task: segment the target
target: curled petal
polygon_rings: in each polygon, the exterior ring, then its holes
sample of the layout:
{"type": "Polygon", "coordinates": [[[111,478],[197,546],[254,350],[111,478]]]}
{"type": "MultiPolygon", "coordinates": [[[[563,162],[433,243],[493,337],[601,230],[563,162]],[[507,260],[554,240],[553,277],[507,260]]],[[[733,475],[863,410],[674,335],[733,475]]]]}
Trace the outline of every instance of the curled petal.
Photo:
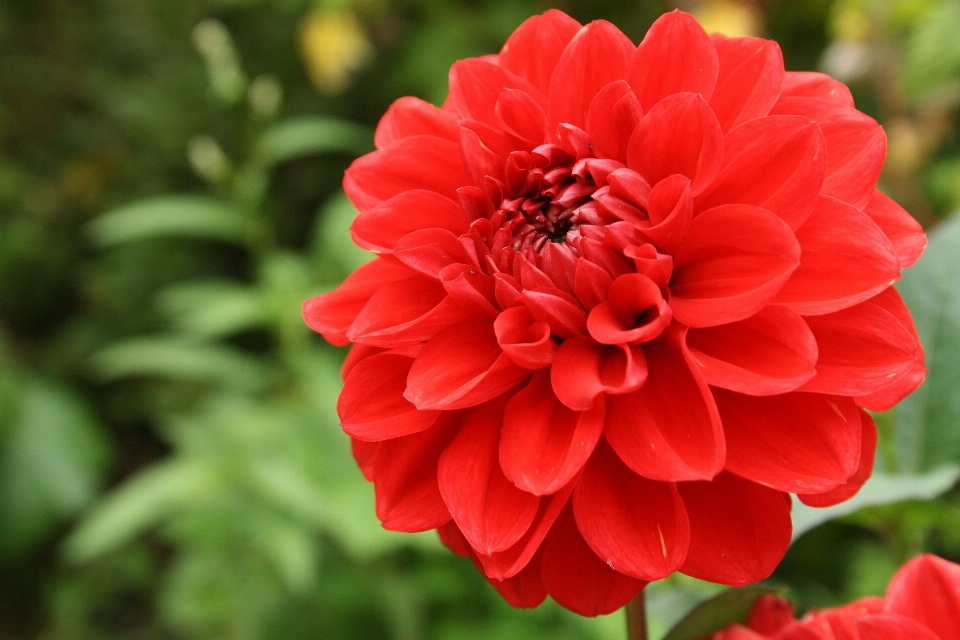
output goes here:
{"type": "Polygon", "coordinates": [[[582,27],[578,22],[560,11],[551,9],[540,15],[529,18],[515,30],[501,50],[499,56],[499,64],[508,70],[528,81],[546,94],[556,65],[570,41],[582,27]]]}
{"type": "Polygon", "coordinates": [[[638,228],[637,232],[655,245],[661,252],[674,255],[688,230],[693,216],[693,203],[689,180],[684,176],[677,174],[660,181],[651,191],[648,202],[648,214],[651,227],[638,228]]]}
{"type": "Polygon", "coordinates": [[[834,313],[807,317],[806,321],[816,339],[819,350],[817,365],[817,375],[804,386],[802,390],[841,395],[861,396],[877,391],[910,369],[918,358],[917,345],[911,332],[892,314],[873,302],[868,301],[834,313]]]}
{"type": "Polygon", "coordinates": [[[714,36],[713,40],[719,59],[719,72],[716,86],[709,103],[725,133],[744,122],[767,115],[780,95],[784,75],[783,58],[779,47],[775,41],[754,37],[730,38],[714,36]]]}
{"type": "Polygon", "coordinates": [[[636,273],[622,275],[614,281],[610,287],[607,301],[599,304],[589,313],[587,327],[592,337],[602,344],[637,344],[655,339],[669,326],[672,316],[671,308],[663,298],[659,287],[648,277],[636,273]]]}
{"type": "Polygon", "coordinates": [[[523,300],[535,319],[546,323],[550,326],[551,332],[561,338],[568,338],[586,333],[586,314],[575,298],[566,292],[553,288],[537,288],[526,290],[522,295],[523,300]]]}
{"type": "Polygon", "coordinates": [[[456,201],[457,189],[469,183],[461,161],[460,145],[450,140],[433,136],[421,135],[400,139],[384,149],[359,157],[346,171],[343,186],[351,201],[363,212],[398,194],[415,189],[421,189],[434,192],[456,201]]]}
{"type": "Polygon", "coordinates": [[[719,60],[714,43],[692,15],[679,11],[675,11],[663,15],[651,26],[636,52],[632,64],[628,81],[639,98],[644,111],[648,111],[660,100],[670,95],[683,92],[698,93],[706,100],[710,99],[717,81],[719,70],[719,60]]]}
{"type": "Polygon", "coordinates": [[[864,211],[881,229],[890,240],[893,246],[899,261],[901,269],[905,269],[913,265],[920,257],[927,245],[927,238],[920,224],[907,212],[889,197],[879,191],[874,191],[864,211]]]}
{"type": "Polygon", "coordinates": [[[816,494],[798,494],[798,498],[805,504],[814,507],[825,507],[834,505],[847,500],[855,495],[872,474],[875,459],[877,440],[877,430],[873,418],[861,409],[860,414],[862,428],[860,461],[856,471],[847,482],[827,492],[816,494]]]}
{"type": "Polygon", "coordinates": [[[416,276],[381,286],[360,312],[346,333],[348,340],[389,348],[415,344],[428,339],[440,331],[468,317],[466,311],[447,295],[441,284],[424,276],[416,276]]]}
{"type": "Polygon", "coordinates": [[[399,240],[393,251],[393,257],[409,267],[439,281],[441,271],[448,265],[467,262],[469,257],[457,236],[445,229],[437,228],[415,230],[399,240]]]}
{"type": "Polygon", "coordinates": [[[358,215],[351,227],[351,235],[355,243],[362,248],[379,253],[390,253],[403,236],[418,230],[436,228],[447,230],[458,236],[468,231],[469,221],[463,211],[456,202],[434,192],[422,190],[412,190],[403,192],[358,215]]]}
{"type": "Polygon", "coordinates": [[[498,460],[499,439],[503,413],[503,402],[497,401],[472,410],[464,426],[440,457],[437,471],[440,492],[455,522],[472,547],[480,553],[489,554],[507,549],[519,541],[531,526],[538,511],[539,498],[516,488],[502,473],[498,460]]]}
{"type": "Polygon", "coordinates": [[[768,116],[746,122],[729,132],[724,139],[724,157],[718,174],[707,190],[698,196],[695,203],[696,210],[701,211],[724,204],[739,203],[763,207],[781,218],[793,229],[797,229],[810,215],[816,205],[824,175],[826,159],[824,138],[817,125],[806,118],[798,116],[768,116]]]}
{"type": "Polygon", "coordinates": [[[601,442],[587,465],[572,498],[577,527],[593,551],[612,569],[647,582],[664,578],[681,566],[687,554],[690,540],[690,524],[680,496],[674,484],[648,480],[635,474],[625,466],[608,446],[601,442]]]}
{"type": "Polygon", "coordinates": [[[680,569],[683,573],[700,579],[732,586],[745,585],[768,578],[783,557],[790,543],[792,530],[789,504],[782,493],[725,472],[708,482],[686,482],[677,484],[690,522],[690,547],[685,561],[680,569]]]}
{"type": "Polygon", "coordinates": [[[493,279],[471,265],[463,264],[451,264],[444,267],[439,273],[440,280],[445,290],[452,299],[466,311],[478,319],[491,320],[497,317],[499,311],[495,300],[495,287],[493,279]]]}
{"type": "Polygon", "coordinates": [[[577,297],[585,309],[590,310],[606,299],[613,279],[603,268],[585,259],[578,259],[576,263],[574,287],[577,297]]]}
{"type": "Polygon", "coordinates": [[[647,112],[634,131],[630,139],[627,155],[628,166],[642,175],[650,185],[655,185],[661,180],[674,174],[681,174],[690,179],[693,194],[700,193],[715,177],[722,161],[724,144],[722,131],[715,115],[701,96],[694,93],[676,93],[661,100],[647,112]]]}
{"type": "Polygon", "coordinates": [[[506,407],[500,444],[500,462],[506,476],[520,489],[536,495],[552,494],[568,483],[581,469],[593,450],[603,430],[605,410],[605,404],[602,398],[595,399],[593,408],[584,412],[574,412],[558,401],[552,390],[549,371],[538,371],[532,378],[528,386],[513,396],[506,407]]]}
{"type": "Polygon", "coordinates": [[[343,430],[354,438],[371,441],[379,441],[407,435],[428,429],[437,421],[440,411],[420,411],[403,396],[406,386],[407,377],[413,359],[405,356],[383,353],[366,358],[355,366],[347,377],[337,404],[337,410],[343,430]]]}
{"type": "Polygon", "coordinates": [[[611,82],[626,79],[635,47],[629,39],[613,25],[603,20],[597,20],[582,28],[568,45],[558,62],[551,79],[549,94],[549,107],[550,122],[555,125],[563,123],[582,128],[586,126],[588,108],[600,90],[611,82]]]}
{"type": "Polygon", "coordinates": [[[591,103],[587,114],[586,129],[590,136],[593,149],[599,158],[611,158],[625,163],[627,156],[627,147],[632,133],[643,116],[639,101],[626,82],[622,80],[617,80],[606,85],[598,92],[591,103]]]}
{"type": "Polygon", "coordinates": [[[786,97],[800,97],[817,98],[848,107],[854,107],[854,102],[851,92],[847,86],[825,74],[818,72],[788,72],[784,74],[781,96],[786,97]]]}
{"type": "Polygon", "coordinates": [[[540,104],[545,104],[543,93],[523,78],[512,73],[502,66],[481,58],[471,58],[455,62],[449,72],[450,101],[461,117],[479,121],[488,125],[497,126],[496,105],[504,89],[517,89],[531,96],[540,104]]]}
{"type": "Polygon", "coordinates": [[[780,99],[771,112],[773,114],[790,114],[804,116],[817,123],[825,138],[827,158],[825,173],[821,194],[833,197],[861,208],[865,206],[871,197],[886,155],[886,137],[880,125],[872,118],[853,108],[814,98],[785,97],[780,99]]]}
{"type": "Polygon", "coordinates": [[[603,345],[588,337],[569,338],[562,343],[556,354],[551,371],[551,379],[554,392],[564,405],[577,411],[587,411],[593,407],[595,398],[603,393],[614,395],[629,393],[641,387],[647,379],[647,367],[642,348],[638,346],[616,345],[603,345]]]}
{"type": "Polygon", "coordinates": [[[801,261],[800,245],[787,225],[768,211],[748,205],[727,205],[704,212],[694,219],[674,258],[674,270],[671,282],[671,304],[675,317],[686,325],[694,327],[712,326],[737,321],[753,315],[773,300],[801,261]]]}
{"type": "Polygon", "coordinates": [[[609,614],[622,607],[631,600],[646,586],[645,582],[616,571],[602,561],[584,540],[578,529],[571,507],[567,507],[561,514],[544,544],[543,565],[543,582],[552,598],[561,605],[581,615],[592,616],[609,614]]]}
{"type": "Polygon", "coordinates": [[[824,314],[846,308],[875,296],[900,277],[899,262],[889,240],[882,231],[866,214],[850,205],[829,197],[821,197],[812,215],[796,233],[801,248],[800,265],[783,287],[774,302],[791,308],[804,315],[824,314]]]}
{"type": "Polygon", "coordinates": [[[891,580],[886,595],[886,612],[907,617],[920,623],[937,634],[941,640],[957,640],[960,636],[960,565],[945,560],[929,554],[924,554],[908,562],[900,568],[891,580]]]}
{"type": "Polygon", "coordinates": [[[338,346],[344,346],[350,342],[347,331],[373,295],[386,285],[409,278],[413,273],[405,267],[382,259],[375,259],[359,268],[332,292],[309,299],[303,305],[303,318],[310,328],[320,333],[331,343],[338,346]]]}
{"type": "Polygon", "coordinates": [[[404,396],[420,409],[452,409],[474,406],[496,397],[518,384],[529,375],[529,371],[515,364],[500,350],[492,323],[477,321],[463,321],[437,334],[429,340],[411,367],[404,396]]]}
{"type": "Polygon", "coordinates": [[[415,97],[407,96],[395,101],[380,120],[375,133],[374,141],[377,148],[382,149],[404,138],[422,135],[431,135],[455,142],[459,141],[459,136],[456,116],[415,97]]]}
{"type": "Polygon", "coordinates": [[[828,491],[848,481],[858,469],[862,431],[859,410],[850,398],[797,392],[769,397],[751,397],[715,388],[713,392],[722,421],[727,445],[727,470],[742,477],[781,491],[796,493],[819,493],[828,491]]]}
{"type": "Polygon", "coordinates": [[[500,313],[493,324],[498,343],[504,353],[520,366],[529,369],[540,369],[551,364],[558,347],[557,343],[552,338],[549,325],[544,322],[535,320],[526,307],[521,306],[510,308],[500,313]]]}
{"type": "Polygon", "coordinates": [[[637,392],[608,398],[608,413],[604,431],[605,437],[623,462],[635,472],[647,478],[664,481],[709,480],[723,469],[726,453],[724,435],[718,412],[709,389],[682,346],[682,335],[669,334],[644,346],[649,372],[648,380],[637,392]]]}
{"type": "Polygon", "coordinates": [[[750,395],[776,395],[797,389],[815,375],[818,350],[817,341],[808,326],[798,314],[784,307],[770,305],[744,320],[719,326],[690,330],[687,335],[687,345],[708,384],[750,395]]]}
{"type": "Polygon", "coordinates": [[[449,445],[460,426],[457,418],[445,417],[432,429],[419,433],[384,441],[378,444],[374,461],[374,479],[377,517],[382,521],[384,528],[395,531],[416,532],[437,528],[450,520],[450,515],[439,490],[438,479],[438,461],[442,453],[449,445]]]}

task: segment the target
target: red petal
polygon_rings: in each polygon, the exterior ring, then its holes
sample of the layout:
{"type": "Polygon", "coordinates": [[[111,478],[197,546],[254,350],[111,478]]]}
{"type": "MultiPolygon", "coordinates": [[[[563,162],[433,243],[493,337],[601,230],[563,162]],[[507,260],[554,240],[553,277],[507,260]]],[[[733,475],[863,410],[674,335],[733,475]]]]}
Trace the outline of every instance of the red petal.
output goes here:
{"type": "Polygon", "coordinates": [[[722,160],[724,147],[723,134],[715,115],[701,96],[694,93],[676,93],[665,98],[649,109],[632,134],[628,149],[628,166],[638,172],[652,185],[673,174],[681,174],[691,179],[693,194],[699,194],[716,176],[722,160]]]}
{"type": "Polygon", "coordinates": [[[948,640],[952,638],[960,637],[957,633],[950,635],[937,634],[918,622],[909,618],[896,615],[883,614],[870,616],[856,620],[855,624],[858,640],[889,640],[909,638],[911,640],[948,640]]]}
{"type": "Polygon", "coordinates": [[[351,227],[351,235],[355,243],[362,248],[379,253],[386,253],[392,251],[400,239],[410,233],[421,229],[438,228],[447,230],[459,236],[468,231],[469,221],[458,204],[448,198],[430,191],[412,190],[403,192],[358,215],[351,227]],[[410,215],[413,210],[417,215],[410,215]]]}
{"type": "Polygon", "coordinates": [[[682,175],[674,175],[661,180],[651,191],[647,205],[650,222],[653,226],[641,228],[637,230],[661,251],[671,255],[675,253],[687,232],[693,216],[693,202],[689,179],[682,175]]]}
{"type": "Polygon", "coordinates": [[[816,338],[819,350],[816,376],[802,388],[806,391],[855,396],[869,394],[882,388],[911,368],[918,356],[916,343],[912,334],[896,317],[870,300],[834,313],[807,317],[806,321],[816,338]]]}
{"type": "Polygon", "coordinates": [[[403,356],[384,353],[367,358],[355,366],[346,380],[337,404],[337,410],[343,430],[354,438],[371,441],[379,441],[406,435],[429,429],[439,416],[440,411],[418,411],[403,395],[409,370],[414,359],[403,356]]]}
{"type": "Polygon", "coordinates": [[[611,158],[621,162],[626,162],[627,154],[627,146],[633,131],[643,116],[639,101],[626,82],[621,79],[610,83],[602,88],[596,95],[590,105],[587,116],[587,128],[595,154],[601,158],[611,158]]]}
{"type": "Polygon", "coordinates": [[[648,111],[659,101],[669,95],[682,92],[698,93],[709,101],[717,82],[719,66],[717,52],[712,41],[692,15],[679,11],[674,11],[663,15],[651,26],[636,52],[630,71],[629,83],[639,98],[644,111],[648,111]]]}
{"type": "Polygon", "coordinates": [[[632,42],[612,24],[603,20],[597,20],[582,28],[570,42],[558,62],[551,79],[549,93],[549,114],[551,124],[567,123],[583,129],[586,125],[588,108],[600,90],[611,82],[626,79],[635,48],[632,42]]]}
{"type": "Polygon", "coordinates": [[[353,162],[345,175],[343,185],[350,200],[363,212],[400,193],[414,189],[422,189],[435,192],[457,201],[457,189],[470,183],[461,162],[460,145],[452,141],[432,136],[415,136],[398,140],[387,148],[365,155],[353,162]]]}
{"type": "Polygon", "coordinates": [[[835,103],[843,106],[854,107],[854,100],[847,86],[825,74],[817,72],[788,72],[784,73],[783,85],[781,93],[782,97],[802,97],[817,98],[835,103]]]}
{"type": "MultiPolygon", "coordinates": [[[[492,578],[486,578],[490,583],[511,606],[519,608],[535,608],[544,601],[547,595],[547,591],[542,578],[542,553],[537,553],[523,569],[513,577],[500,580],[492,578]]],[[[478,560],[474,561],[482,571],[482,565],[478,560]]]]}
{"type": "Polygon", "coordinates": [[[719,58],[719,73],[716,86],[709,103],[725,133],[747,121],[767,115],[780,95],[784,74],[782,52],[775,41],[751,37],[737,38],[716,37],[712,38],[719,58]]]}
{"type": "Polygon", "coordinates": [[[732,586],[746,585],[769,577],[785,554],[791,540],[792,524],[789,507],[782,493],[727,473],[722,473],[711,482],[685,482],[677,485],[690,521],[690,547],[685,561],[680,570],[686,574],[700,579],[732,586]]]}
{"type": "Polygon", "coordinates": [[[494,398],[520,383],[529,374],[528,370],[518,366],[502,353],[497,341],[492,324],[480,321],[464,321],[439,333],[429,340],[415,360],[410,370],[405,397],[420,409],[452,409],[473,406],[494,398]]]}
{"type": "Polygon", "coordinates": [[[825,176],[821,190],[822,195],[831,196],[860,208],[865,206],[872,195],[886,155],[886,137],[880,125],[872,118],[852,108],[814,98],[785,97],[780,99],[772,110],[770,114],[801,115],[817,123],[825,138],[827,159],[825,176]]]}
{"type": "Polygon", "coordinates": [[[812,215],[796,233],[801,248],[800,265],[783,287],[773,302],[787,306],[804,315],[824,314],[846,308],[875,296],[900,277],[899,263],[890,242],[879,227],[862,211],[833,198],[821,197],[812,215]]]}
{"type": "Polygon", "coordinates": [[[696,210],[700,211],[723,204],[741,203],[763,207],[780,217],[793,229],[797,229],[810,215],[817,201],[825,170],[825,142],[819,128],[806,118],[795,116],[770,116],[749,121],[732,130],[724,139],[724,157],[719,173],[708,189],[696,199],[696,210]]]}
{"type": "Polygon", "coordinates": [[[916,620],[937,634],[941,640],[960,640],[960,565],[929,554],[924,554],[908,562],[898,570],[889,584],[886,596],[886,613],[901,615],[916,620]]]}
{"type": "Polygon", "coordinates": [[[873,418],[867,413],[861,410],[860,414],[862,430],[860,459],[857,470],[848,481],[829,491],[818,494],[798,494],[798,498],[805,504],[814,507],[825,507],[834,505],[847,500],[855,495],[872,474],[874,465],[877,441],[877,430],[873,418]]]}
{"type": "Polygon", "coordinates": [[[648,582],[664,578],[679,568],[687,554],[690,538],[689,522],[679,494],[674,484],[653,481],[642,478],[628,469],[607,445],[601,443],[587,464],[579,484],[574,492],[573,505],[577,525],[585,540],[602,561],[614,570],[648,582]]]}
{"type": "Polygon", "coordinates": [[[514,487],[502,473],[498,460],[500,428],[503,418],[503,402],[497,401],[474,409],[460,432],[440,457],[438,471],[440,492],[454,520],[473,548],[482,553],[489,554],[507,549],[518,542],[533,522],[538,510],[539,498],[514,487]]]}
{"type": "Polygon", "coordinates": [[[515,575],[527,566],[538,550],[571,495],[578,479],[574,479],[567,485],[551,496],[543,496],[540,500],[538,512],[534,522],[520,541],[508,550],[490,555],[477,554],[486,576],[493,579],[505,579],[515,575]]]}
{"type": "Polygon", "coordinates": [[[348,330],[371,297],[384,286],[410,277],[412,272],[407,268],[382,259],[376,259],[360,267],[336,289],[330,293],[309,299],[304,303],[302,312],[304,320],[311,329],[320,333],[331,343],[338,346],[344,346],[350,342],[346,334],[348,330]]]}
{"type": "Polygon", "coordinates": [[[459,142],[459,134],[456,116],[415,97],[407,96],[396,100],[382,117],[375,132],[374,141],[377,148],[382,149],[404,138],[422,135],[430,135],[440,137],[455,142],[459,142]]]}
{"type": "Polygon", "coordinates": [[[575,291],[581,303],[587,310],[591,310],[598,304],[605,300],[613,280],[609,274],[601,267],[583,258],[577,260],[575,274],[575,291]]]}
{"type": "Polygon", "coordinates": [[[785,307],[770,305],[748,318],[734,323],[701,329],[691,329],[687,335],[687,344],[706,381],[712,385],[750,395],[774,395],[794,390],[814,376],[818,350],[814,335],[800,316],[785,307]]]}
{"type": "Polygon", "coordinates": [[[468,542],[452,519],[446,523],[437,528],[438,537],[443,545],[459,556],[464,557],[472,557],[474,553],[468,542]]]}
{"type": "Polygon", "coordinates": [[[419,343],[430,338],[438,332],[467,317],[465,310],[448,296],[440,283],[421,275],[381,286],[358,315],[346,333],[350,340],[389,348],[419,343]]]}
{"type": "Polygon", "coordinates": [[[594,407],[594,398],[603,393],[617,395],[631,392],[641,387],[647,379],[647,368],[642,348],[638,346],[614,345],[603,345],[588,337],[574,337],[563,342],[557,352],[551,370],[551,379],[554,392],[564,405],[577,411],[586,411],[594,407]]]}
{"type": "Polygon", "coordinates": [[[506,355],[517,364],[527,369],[539,369],[551,365],[558,346],[551,336],[549,324],[535,320],[525,306],[508,308],[497,316],[494,327],[499,345],[506,355]]]}
{"type": "Polygon", "coordinates": [[[581,413],[573,411],[561,404],[552,391],[549,371],[538,371],[533,377],[528,386],[513,396],[506,407],[500,444],[500,463],[507,478],[522,490],[537,495],[552,494],[568,483],[581,469],[592,452],[603,431],[605,404],[602,398],[595,400],[592,409],[581,413]]]}
{"type": "Polygon", "coordinates": [[[546,105],[543,93],[526,80],[497,64],[478,58],[470,58],[456,62],[451,68],[449,75],[450,99],[461,118],[476,120],[492,126],[498,126],[495,107],[504,89],[517,89],[531,96],[540,104],[546,105]]]}
{"type": "Polygon", "coordinates": [[[714,388],[713,394],[722,420],[727,446],[726,469],[742,477],[778,490],[795,493],[814,493],[828,491],[847,481],[856,472],[859,462],[862,431],[858,409],[850,398],[797,392],[771,397],[752,397],[714,388]]]}
{"type": "Polygon", "coordinates": [[[927,245],[927,238],[920,224],[907,212],[889,197],[879,191],[875,191],[864,209],[865,213],[879,226],[890,240],[898,257],[901,269],[905,269],[913,265],[920,257],[927,245]]]}
{"type": "Polygon", "coordinates": [[[532,149],[547,142],[547,119],[542,107],[530,95],[515,89],[505,89],[498,98],[495,108],[495,113],[498,123],[504,132],[512,135],[519,141],[523,143],[523,148],[532,149]]]}
{"type": "Polygon", "coordinates": [[[414,231],[402,237],[396,245],[393,252],[393,257],[415,270],[435,279],[440,280],[440,272],[444,267],[454,264],[467,262],[469,257],[459,239],[456,235],[445,229],[439,228],[427,228],[414,231]]]}
{"type": "Polygon", "coordinates": [[[788,600],[772,595],[767,594],[760,597],[756,602],[747,621],[747,626],[752,630],[764,634],[772,635],[794,620],[794,610],[792,605],[788,600]]]}
{"type": "Polygon", "coordinates": [[[359,440],[351,437],[351,452],[366,480],[372,482],[374,471],[374,462],[378,443],[359,440]]]}
{"type": "Polygon", "coordinates": [[[371,356],[379,353],[383,353],[385,349],[378,347],[357,343],[350,346],[347,355],[344,360],[340,373],[341,380],[345,380],[354,367],[363,360],[371,356]]]}
{"type": "Polygon", "coordinates": [[[438,461],[442,453],[450,444],[459,426],[458,419],[444,417],[436,427],[420,433],[384,441],[378,444],[374,466],[374,482],[376,498],[376,513],[386,529],[397,531],[412,532],[424,531],[436,528],[449,521],[451,517],[441,495],[438,484],[438,461]]]}
{"type": "Polygon", "coordinates": [[[501,50],[499,56],[500,65],[517,75],[524,78],[546,94],[556,65],[568,44],[582,26],[577,21],[560,11],[551,9],[542,15],[529,18],[515,30],[501,50]]]}
{"type": "Polygon", "coordinates": [[[926,369],[924,365],[925,355],[911,314],[896,289],[891,286],[870,300],[896,317],[899,321],[912,334],[916,348],[917,358],[910,369],[881,389],[865,396],[855,398],[858,403],[869,410],[876,412],[887,411],[920,386],[925,379],[926,369]]]}
{"type": "Polygon", "coordinates": [[[597,305],[588,316],[587,326],[591,336],[602,344],[637,344],[655,339],[669,326],[672,316],[670,307],[663,298],[659,287],[648,277],[636,273],[619,276],[610,286],[608,300],[597,305]]]}
{"type": "Polygon", "coordinates": [[[710,479],[720,472],[725,462],[725,441],[720,419],[710,391],[683,348],[680,336],[671,334],[645,345],[644,350],[650,372],[646,384],[634,393],[609,398],[605,437],[623,461],[636,473],[651,479],[669,481],[710,479]]]}
{"type": "Polygon", "coordinates": [[[494,282],[492,278],[477,270],[474,266],[465,264],[451,264],[443,268],[439,274],[441,282],[445,290],[462,308],[477,319],[492,320],[497,317],[499,310],[496,304],[494,282]]]}
{"type": "Polygon", "coordinates": [[[550,327],[552,333],[562,339],[586,333],[586,314],[576,299],[571,295],[561,290],[554,288],[527,288],[521,298],[536,320],[547,323],[550,327]]]}
{"type": "Polygon", "coordinates": [[[542,579],[550,595],[556,602],[580,615],[592,616],[609,614],[625,605],[645,587],[646,583],[613,570],[594,553],[584,540],[577,528],[572,509],[568,507],[559,517],[544,545],[542,579]]]}
{"type": "Polygon", "coordinates": [[[793,233],[785,223],[768,211],[748,205],[729,205],[711,209],[694,218],[687,234],[674,257],[674,269],[671,284],[671,306],[676,318],[688,326],[699,327],[719,325],[743,319],[756,313],[774,298],[800,262],[800,247],[793,233]]]}

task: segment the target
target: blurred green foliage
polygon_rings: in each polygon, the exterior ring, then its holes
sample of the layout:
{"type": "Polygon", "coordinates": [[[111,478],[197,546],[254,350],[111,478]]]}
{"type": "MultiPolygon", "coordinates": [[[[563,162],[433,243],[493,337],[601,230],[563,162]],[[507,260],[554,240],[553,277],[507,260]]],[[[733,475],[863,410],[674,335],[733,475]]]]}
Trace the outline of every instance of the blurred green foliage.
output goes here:
{"type": "MultiPolygon", "coordinates": [[[[532,612],[511,610],[466,561],[443,550],[431,534],[403,535],[383,531],[374,517],[372,490],[357,470],[334,413],[342,354],[302,326],[301,301],[333,287],[368,256],[348,241],[354,210],[338,187],[350,160],[372,148],[372,128],[393,99],[410,93],[440,103],[446,94],[446,71],[455,59],[492,52],[529,15],[555,5],[582,20],[609,18],[637,42],[669,2],[596,0],[317,0],[7,0],[0,5],[0,638],[356,639],[623,638],[622,616],[583,620],[549,603],[532,612]]],[[[960,138],[955,131],[960,100],[960,3],[950,0],[708,0],[676,4],[707,16],[730,16],[781,42],[788,69],[824,68],[852,85],[859,106],[886,125],[891,155],[881,185],[933,231],[930,249],[901,285],[928,349],[929,383],[897,409],[881,416],[880,475],[853,507],[814,516],[774,577],[802,609],[881,592],[899,562],[922,549],[960,560],[960,492],[949,491],[960,456],[960,229],[956,218],[935,227],[960,205],[960,138]]],[[[648,588],[655,638],[718,587],[678,576],[648,588]]]]}

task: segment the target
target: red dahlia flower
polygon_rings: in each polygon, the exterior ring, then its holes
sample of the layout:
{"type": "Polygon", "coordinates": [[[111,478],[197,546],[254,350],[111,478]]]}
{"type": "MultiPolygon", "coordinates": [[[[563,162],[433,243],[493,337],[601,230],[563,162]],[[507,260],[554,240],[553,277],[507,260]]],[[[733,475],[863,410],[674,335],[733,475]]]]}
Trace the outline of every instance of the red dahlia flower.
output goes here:
{"type": "Polygon", "coordinates": [[[889,584],[886,598],[866,598],[841,607],[811,612],[798,621],[794,620],[793,610],[789,602],[772,596],[765,596],[757,602],[745,626],[735,625],[714,635],[712,640],[960,640],[960,566],[932,555],[923,555],[912,560],[901,567],[889,584]]]}
{"type": "Polygon", "coordinates": [[[908,311],[891,284],[923,251],[926,236],[910,216],[874,187],[885,155],[885,135],[877,122],[856,110],[846,86],[818,73],[785,73],[777,43],[757,38],[709,37],[690,15],[678,11],[660,17],[638,47],[607,21],[582,25],[556,10],[522,23],[498,55],[459,61],[450,70],[450,96],[442,110],[410,96],[394,103],[376,128],[376,151],[357,160],[346,173],[343,187],[360,212],[351,230],[356,244],[379,254],[331,293],[305,302],[305,321],[337,346],[355,343],[346,361],[338,412],[362,470],[375,486],[377,514],[388,530],[437,530],[446,546],[471,558],[510,603],[534,607],[547,596],[586,616],[613,611],[651,582],[676,572],[734,586],[770,575],[791,539],[790,492],[811,505],[828,505],[849,498],[871,473],[876,431],[864,408],[885,410],[921,384],[924,356],[908,311]]]}

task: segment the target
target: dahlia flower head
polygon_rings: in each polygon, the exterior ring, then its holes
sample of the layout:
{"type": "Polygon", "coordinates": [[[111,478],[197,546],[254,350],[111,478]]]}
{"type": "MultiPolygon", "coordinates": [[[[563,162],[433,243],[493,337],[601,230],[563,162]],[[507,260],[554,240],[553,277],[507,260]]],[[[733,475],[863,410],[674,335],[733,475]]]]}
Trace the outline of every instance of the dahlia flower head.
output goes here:
{"type": "Polygon", "coordinates": [[[926,553],[910,561],[901,567],[891,580],[885,598],[868,597],[840,607],[810,612],[801,619],[795,620],[792,606],[788,601],[772,596],[764,596],[757,601],[745,625],[734,625],[713,635],[712,640],[960,640],[960,565],[926,553]]]}
{"type": "Polygon", "coordinates": [[[874,120],[856,110],[848,88],[823,74],[785,72],[778,44],[767,39],[708,36],[691,15],[678,11],[661,16],[638,47],[608,21],[581,24],[554,9],[521,24],[497,55],[458,61],[449,72],[449,98],[441,109],[413,97],[399,98],[382,117],[375,134],[377,150],[353,162],[343,186],[359,212],[350,232],[357,245],[378,254],[335,290],[304,303],[305,322],[336,346],[354,343],[345,361],[338,413],[358,463],[375,488],[377,515],[387,529],[412,532],[436,529],[447,547],[470,558],[513,606],[537,606],[547,595],[584,616],[610,612],[631,599],[649,582],[678,572],[731,586],[767,578],[791,540],[790,493],[812,506],[830,505],[852,496],[871,473],[876,437],[874,422],[862,409],[886,410],[919,385],[924,377],[923,354],[910,314],[892,284],[919,256],[927,241],[917,222],[875,186],[885,155],[885,133],[874,120]]]}

